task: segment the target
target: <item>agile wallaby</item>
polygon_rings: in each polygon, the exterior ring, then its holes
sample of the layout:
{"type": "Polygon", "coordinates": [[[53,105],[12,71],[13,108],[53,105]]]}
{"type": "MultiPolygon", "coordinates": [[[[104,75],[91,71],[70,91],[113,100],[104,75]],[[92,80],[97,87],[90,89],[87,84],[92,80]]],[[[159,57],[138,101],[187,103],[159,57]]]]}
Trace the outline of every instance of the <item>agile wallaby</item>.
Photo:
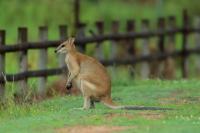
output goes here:
{"type": "Polygon", "coordinates": [[[113,103],[111,96],[111,80],[109,75],[106,69],[99,61],[94,58],[88,56],[81,53],[76,50],[74,42],[76,40],[73,38],[69,38],[69,39],[61,44],[56,48],[55,53],[66,53],[66,55],[65,62],[68,68],[69,72],[67,84],[67,88],[71,87],[71,82],[75,83],[77,88],[80,89],[81,92],[84,98],[84,102],[82,110],[83,109],[88,109],[92,107],[94,107],[94,103],[95,101],[99,101],[108,107],[114,109],[124,109],[145,110],[163,110],[167,108],[152,107],[148,107],[128,106],[119,106],[113,103]]]}

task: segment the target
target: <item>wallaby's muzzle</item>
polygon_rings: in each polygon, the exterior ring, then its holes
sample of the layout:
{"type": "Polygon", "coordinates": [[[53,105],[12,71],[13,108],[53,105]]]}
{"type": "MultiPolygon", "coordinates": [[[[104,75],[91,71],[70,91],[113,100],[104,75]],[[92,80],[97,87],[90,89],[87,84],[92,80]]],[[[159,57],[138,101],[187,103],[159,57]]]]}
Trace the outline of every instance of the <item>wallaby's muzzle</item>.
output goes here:
{"type": "Polygon", "coordinates": [[[59,45],[57,48],[56,48],[54,52],[57,53],[66,53],[66,49],[64,44],[59,45]]]}

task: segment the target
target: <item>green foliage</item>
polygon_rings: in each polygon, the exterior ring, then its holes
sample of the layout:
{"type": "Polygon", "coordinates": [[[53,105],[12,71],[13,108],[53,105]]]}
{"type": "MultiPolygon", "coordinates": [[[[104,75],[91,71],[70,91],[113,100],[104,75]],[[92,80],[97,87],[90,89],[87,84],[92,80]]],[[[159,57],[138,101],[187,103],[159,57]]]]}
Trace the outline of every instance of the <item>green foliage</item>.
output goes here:
{"type": "Polygon", "coordinates": [[[71,24],[73,20],[71,17],[72,17],[72,10],[71,6],[72,2],[71,0],[57,0],[53,1],[45,0],[36,0],[32,1],[20,0],[11,0],[9,1],[0,1],[0,11],[5,13],[3,13],[0,18],[0,23],[1,29],[6,29],[8,36],[7,40],[9,43],[12,42],[16,42],[17,38],[17,34],[16,32],[18,27],[26,26],[29,30],[30,36],[29,36],[31,40],[37,40],[38,38],[38,27],[43,25],[48,26],[50,27],[49,36],[53,39],[58,39],[57,30],[57,26],[60,24],[71,24]]]}
{"type": "MultiPolygon", "coordinates": [[[[61,24],[68,24],[70,32],[71,33],[73,26],[74,13],[73,10],[73,0],[36,0],[32,1],[22,0],[8,0],[10,1],[0,0],[0,12],[2,12],[0,19],[0,29],[6,29],[8,35],[7,42],[12,43],[16,42],[17,38],[17,28],[20,27],[25,26],[29,28],[29,37],[31,41],[38,39],[38,27],[44,25],[49,26],[49,35],[50,39],[58,39],[58,33],[57,26],[61,24]]],[[[140,26],[139,21],[144,18],[148,18],[154,23],[156,18],[160,15],[172,15],[179,16],[180,21],[181,12],[183,8],[187,8],[191,11],[190,13],[195,15],[199,14],[198,6],[200,1],[194,0],[191,3],[187,0],[178,0],[180,1],[169,0],[163,1],[162,6],[156,3],[143,3],[137,0],[126,0],[128,1],[118,0],[113,1],[107,0],[81,0],[81,21],[86,22],[89,28],[93,28],[95,20],[104,20],[106,23],[106,32],[110,31],[109,29],[110,25],[109,23],[113,20],[120,20],[121,24],[125,24],[127,19],[136,19],[138,27],[140,26]]],[[[125,30],[125,25],[121,26],[121,30],[125,30]]]]}

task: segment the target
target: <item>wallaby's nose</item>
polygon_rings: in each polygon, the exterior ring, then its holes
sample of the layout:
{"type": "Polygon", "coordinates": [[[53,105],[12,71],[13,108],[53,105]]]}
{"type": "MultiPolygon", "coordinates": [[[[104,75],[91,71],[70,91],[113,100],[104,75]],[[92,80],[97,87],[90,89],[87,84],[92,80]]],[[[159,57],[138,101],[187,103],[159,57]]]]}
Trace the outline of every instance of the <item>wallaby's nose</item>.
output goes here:
{"type": "Polygon", "coordinates": [[[57,50],[54,50],[55,53],[57,53],[57,50]]]}

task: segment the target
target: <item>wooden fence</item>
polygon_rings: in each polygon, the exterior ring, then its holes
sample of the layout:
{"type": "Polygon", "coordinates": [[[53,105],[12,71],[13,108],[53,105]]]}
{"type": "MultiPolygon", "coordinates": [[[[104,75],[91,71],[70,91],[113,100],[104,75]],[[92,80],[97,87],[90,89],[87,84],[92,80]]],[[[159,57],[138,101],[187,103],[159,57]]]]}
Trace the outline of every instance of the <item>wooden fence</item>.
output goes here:
{"type": "MultiPolygon", "coordinates": [[[[98,33],[91,32],[93,36],[85,36],[84,34],[80,33],[75,42],[80,48],[84,49],[87,43],[96,43],[99,45],[104,41],[109,40],[113,42],[114,46],[118,40],[125,40],[133,43],[126,43],[130,46],[127,48],[132,50],[128,51],[131,55],[131,58],[127,59],[119,60],[120,59],[100,60],[104,65],[121,64],[135,64],[139,62],[151,62],[155,60],[163,60],[170,57],[181,57],[181,67],[183,79],[188,77],[188,56],[192,54],[200,54],[200,47],[196,47],[191,49],[188,48],[188,36],[192,33],[200,33],[200,27],[194,28],[190,26],[189,17],[186,10],[184,10],[182,18],[183,24],[180,29],[176,25],[176,19],[173,15],[167,18],[168,25],[166,27],[166,18],[158,18],[158,25],[156,30],[151,30],[149,27],[149,19],[142,20],[142,32],[135,32],[135,25],[134,20],[129,20],[127,23],[127,33],[119,33],[119,25],[117,21],[113,22],[112,30],[112,34],[104,34],[103,23],[104,22],[100,21],[96,22],[96,25],[98,33]],[[171,42],[175,43],[175,35],[179,34],[182,35],[182,46],[181,50],[167,51],[164,45],[165,39],[167,36],[171,42]],[[147,51],[149,42],[148,39],[154,37],[158,37],[158,43],[159,52],[151,54],[147,51]],[[135,39],[142,39],[143,41],[142,46],[143,44],[143,54],[139,56],[135,56],[135,39]]],[[[28,85],[27,83],[29,78],[35,77],[39,78],[38,86],[39,92],[43,93],[46,84],[46,80],[48,76],[55,75],[59,75],[63,73],[66,69],[63,55],[60,55],[59,60],[59,67],[52,69],[47,69],[47,61],[48,55],[47,50],[48,48],[57,47],[63,40],[67,39],[67,26],[63,25],[59,27],[60,39],[56,41],[49,41],[47,36],[48,32],[48,27],[39,27],[40,42],[29,42],[27,28],[23,27],[18,29],[18,44],[6,45],[6,34],[4,30],[0,30],[0,95],[3,96],[6,82],[14,82],[18,81],[22,88],[26,89],[28,85]],[[19,73],[15,74],[10,74],[5,72],[6,53],[10,53],[11,52],[18,52],[19,56],[18,64],[20,68],[19,73]],[[39,50],[39,57],[38,64],[39,70],[28,70],[28,50],[39,50]]],[[[85,31],[82,29],[84,25],[80,25],[80,32],[85,31]]],[[[27,91],[22,89],[21,91],[25,92],[27,91]]]]}

